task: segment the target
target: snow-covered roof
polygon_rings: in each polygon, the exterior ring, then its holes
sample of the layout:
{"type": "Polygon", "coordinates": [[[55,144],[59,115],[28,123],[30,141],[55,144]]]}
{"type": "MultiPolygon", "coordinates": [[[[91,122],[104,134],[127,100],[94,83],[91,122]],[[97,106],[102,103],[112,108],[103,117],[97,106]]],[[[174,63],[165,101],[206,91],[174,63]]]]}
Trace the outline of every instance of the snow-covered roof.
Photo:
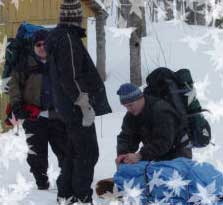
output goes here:
{"type": "Polygon", "coordinates": [[[102,2],[101,0],[92,0],[97,4],[104,10],[106,10],[105,6],[102,2]]]}
{"type": "Polygon", "coordinates": [[[102,1],[100,0],[81,0],[84,1],[97,13],[102,12],[107,13],[106,8],[102,1]]]}

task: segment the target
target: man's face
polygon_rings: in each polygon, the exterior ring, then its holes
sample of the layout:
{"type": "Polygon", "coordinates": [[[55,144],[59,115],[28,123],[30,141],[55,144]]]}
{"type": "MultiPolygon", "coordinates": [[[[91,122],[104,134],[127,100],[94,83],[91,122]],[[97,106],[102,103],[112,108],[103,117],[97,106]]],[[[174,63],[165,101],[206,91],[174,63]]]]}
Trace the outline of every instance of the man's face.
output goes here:
{"type": "Polygon", "coordinates": [[[127,111],[133,115],[135,116],[139,115],[142,111],[144,107],[145,103],[145,101],[144,97],[141,98],[133,102],[126,104],[122,105],[125,107],[126,107],[127,111]]]}
{"type": "Polygon", "coordinates": [[[35,43],[34,47],[34,51],[36,55],[42,59],[46,59],[47,55],[45,48],[45,42],[43,41],[39,41],[35,43]]]}

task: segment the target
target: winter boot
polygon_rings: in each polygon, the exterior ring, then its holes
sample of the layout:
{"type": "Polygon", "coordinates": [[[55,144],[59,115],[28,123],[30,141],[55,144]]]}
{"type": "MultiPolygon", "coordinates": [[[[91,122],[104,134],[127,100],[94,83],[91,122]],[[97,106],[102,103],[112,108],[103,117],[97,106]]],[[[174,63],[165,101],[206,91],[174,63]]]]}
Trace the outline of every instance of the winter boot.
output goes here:
{"type": "Polygon", "coordinates": [[[36,181],[37,186],[39,190],[48,190],[50,185],[49,183],[47,174],[39,173],[33,173],[34,177],[36,181]]]}
{"type": "Polygon", "coordinates": [[[48,190],[50,185],[48,181],[45,182],[37,185],[38,186],[38,190],[48,190]]]}

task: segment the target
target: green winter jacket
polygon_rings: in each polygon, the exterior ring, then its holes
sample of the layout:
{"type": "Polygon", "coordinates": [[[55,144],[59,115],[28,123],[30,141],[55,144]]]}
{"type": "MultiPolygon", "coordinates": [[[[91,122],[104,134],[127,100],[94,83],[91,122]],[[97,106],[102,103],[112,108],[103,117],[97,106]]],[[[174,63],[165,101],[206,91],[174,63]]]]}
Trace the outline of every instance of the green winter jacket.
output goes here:
{"type": "MultiPolygon", "coordinates": [[[[9,91],[10,103],[12,106],[18,102],[24,105],[33,105],[38,106],[41,110],[41,92],[43,80],[43,71],[40,69],[43,69],[34,57],[30,55],[27,59],[27,64],[26,68],[20,68],[16,70],[13,70],[11,74],[11,78],[9,82],[9,91]]],[[[57,118],[61,119],[61,117],[52,109],[49,113],[50,118],[57,118]]]]}
{"type": "Polygon", "coordinates": [[[21,67],[21,70],[12,71],[11,78],[9,82],[9,93],[11,106],[18,102],[20,102],[23,104],[31,104],[40,107],[40,99],[42,80],[42,74],[38,71],[40,71],[40,68],[37,62],[34,57],[28,55],[27,66],[25,69],[21,67]]]}

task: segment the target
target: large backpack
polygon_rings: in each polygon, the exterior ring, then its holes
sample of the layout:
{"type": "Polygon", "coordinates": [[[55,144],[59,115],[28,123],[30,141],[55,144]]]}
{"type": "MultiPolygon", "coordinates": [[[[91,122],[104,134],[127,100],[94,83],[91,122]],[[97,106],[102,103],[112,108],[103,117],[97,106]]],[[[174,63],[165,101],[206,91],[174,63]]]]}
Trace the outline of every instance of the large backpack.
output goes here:
{"type": "Polygon", "coordinates": [[[27,58],[26,58],[29,53],[32,52],[32,38],[34,33],[39,30],[46,29],[44,27],[24,22],[19,26],[19,27],[15,38],[10,38],[8,39],[8,43],[6,49],[5,58],[5,62],[2,75],[2,78],[8,78],[10,75],[13,69],[15,69],[19,67],[24,67],[26,63],[27,58]]]}
{"type": "MultiPolygon", "coordinates": [[[[22,67],[23,70],[26,66],[27,61],[27,57],[31,52],[32,54],[33,40],[33,36],[36,31],[41,30],[49,30],[44,27],[24,22],[19,26],[19,27],[15,38],[9,38],[5,53],[5,62],[2,75],[2,79],[6,81],[5,86],[3,89],[6,94],[8,90],[8,87],[7,83],[10,78],[11,73],[14,69],[15,70],[19,71],[22,67]]],[[[11,110],[11,105],[8,103],[6,106],[6,115],[5,124],[7,125],[11,125],[11,124],[10,120],[12,111],[11,110]]]]}
{"type": "Polygon", "coordinates": [[[202,113],[208,110],[202,109],[199,101],[196,97],[196,94],[194,86],[194,82],[191,75],[190,71],[187,69],[181,69],[176,72],[164,67],[161,67],[156,69],[150,74],[146,77],[147,86],[144,90],[144,94],[155,96],[163,99],[170,103],[180,115],[185,128],[185,132],[182,137],[181,143],[188,147],[196,147],[198,148],[207,146],[210,142],[211,138],[211,129],[209,124],[202,113]]]}

